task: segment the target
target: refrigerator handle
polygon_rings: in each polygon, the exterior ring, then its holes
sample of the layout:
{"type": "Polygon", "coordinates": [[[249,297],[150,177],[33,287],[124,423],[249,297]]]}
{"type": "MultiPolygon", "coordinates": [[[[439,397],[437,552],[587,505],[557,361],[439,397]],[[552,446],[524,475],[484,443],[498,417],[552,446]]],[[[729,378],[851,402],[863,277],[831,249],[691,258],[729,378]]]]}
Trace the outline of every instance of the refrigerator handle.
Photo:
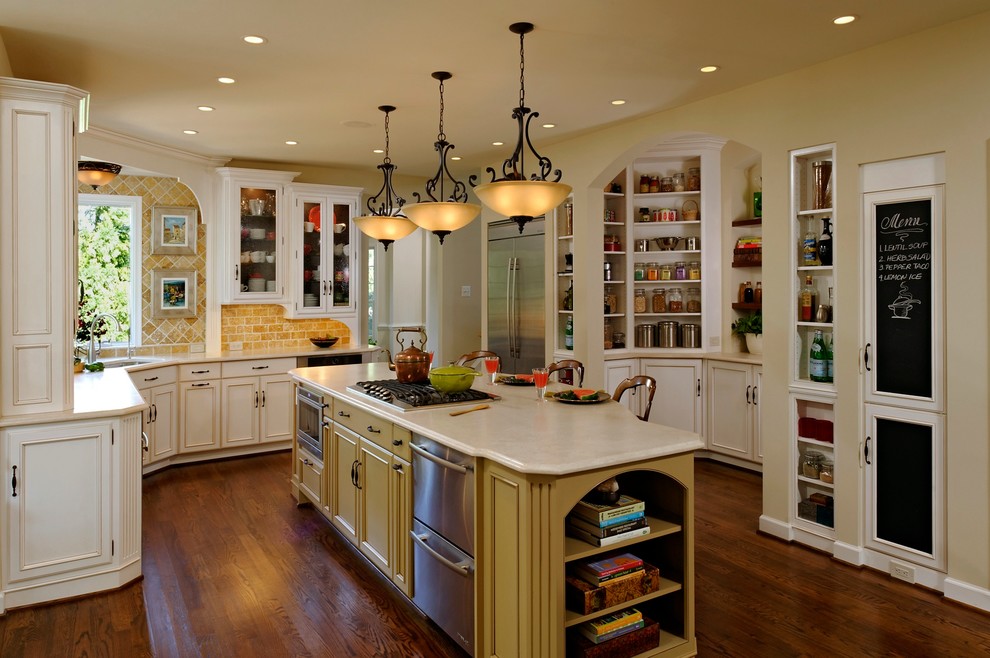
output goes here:
{"type": "Polygon", "coordinates": [[[519,257],[513,257],[513,308],[512,315],[513,327],[512,356],[517,359],[521,357],[521,347],[519,338],[521,329],[520,322],[518,284],[519,261],[519,257]]]}
{"type": "Polygon", "coordinates": [[[514,259],[510,257],[507,260],[506,285],[506,293],[505,297],[506,301],[506,317],[509,352],[511,358],[513,351],[513,309],[512,305],[513,299],[513,263],[514,259]]]}

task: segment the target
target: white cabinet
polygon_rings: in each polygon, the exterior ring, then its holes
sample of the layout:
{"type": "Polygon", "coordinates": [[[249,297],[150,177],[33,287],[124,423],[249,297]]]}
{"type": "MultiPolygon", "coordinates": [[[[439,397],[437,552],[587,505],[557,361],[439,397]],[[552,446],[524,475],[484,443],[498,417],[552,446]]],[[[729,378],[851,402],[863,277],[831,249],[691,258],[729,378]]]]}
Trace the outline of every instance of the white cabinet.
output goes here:
{"type": "MultiPolygon", "coordinates": [[[[640,366],[641,373],[653,377],[658,384],[652,407],[649,421],[664,425],[702,434],[703,410],[702,381],[703,373],[703,364],[701,359],[642,359],[640,366]]],[[[645,407],[645,400],[640,400],[640,404],[645,407]]]]}
{"type": "Polygon", "coordinates": [[[554,333],[553,344],[553,353],[556,358],[574,358],[573,335],[571,336],[572,344],[569,348],[565,343],[566,326],[569,319],[573,322],[575,300],[573,288],[574,281],[573,262],[574,239],[573,222],[573,199],[568,197],[563,204],[554,210],[553,217],[554,253],[553,260],[555,288],[554,292],[556,321],[552,325],[554,333]]]}
{"type": "MultiPolygon", "coordinates": [[[[639,373],[639,359],[613,359],[605,361],[605,390],[611,395],[622,381],[639,373]]],[[[628,393],[620,402],[632,411],[639,414],[638,406],[634,407],[636,403],[628,393]]]]}
{"type": "Polygon", "coordinates": [[[218,259],[221,268],[215,272],[222,284],[218,287],[223,303],[284,303],[286,299],[286,224],[284,218],[284,187],[299,173],[222,167],[217,169],[220,179],[221,225],[220,229],[223,257],[218,259]]]}
{"type": "Polygon", "coordinates": [[[73,409],[72,363],[76,305],[73,292],[77,284],[76,266],[77,160],[75,135],[83,128],[79,114],[88,108],[88,94],[73,87],[0,77],[0,145],[0,189],[4,198],[0,206],[0,380],[0,415],[5,417],[73,409]]]}
{"type": "Polygon", "coordinates": [[[143,415],[143,430],[147,436],[148,443],[143,460],[146,465],[174,456],[177,451],[177,437],[179,425],[179,401],[176,365],[148,370],[131,372],[131,380],[138,389],[148,406],[143,415]]]}
{"type": "Polygon", "coordinates": [[[291,440],[293,431],[294,386],[287,372],[295,366],[295,358],[224,362],[222,366],[222,422],[221,447],[226,447],[291,440]]]}
{"type": "Polygon", "coordinates": [[[791,393],[791,419],[790,431],[792,450],[790,457],[792,502],[790,521],[793,527],[801,531],[795,537],[820,548],[827,548],[827,544],[820,544],[816,538],[834,539],[834,505],[836,483],[849,480],[849,474],[837,471],[836,448],[836,438],[834,434],[834,400],[831,396],[804,391],[791,393]]]}
{"type": "Polygon", "coordinates": [[[354,294],[361,290],[359,235],[351,219],[358,214],[362,188],[293,183],[287,187],[289,248],[290,254],[288,284],[287,317],[295,318],[355,315],[360,294],[354,294]]]}
{"type": "Polygon", "coordinates": [[[760,427],[759,412],[760,386],[763,366],[711,360],[707,364],[707,418],[705,428],[706,443],[709,451],[747,461],[760,462],[762,458],[759,437],[760,427]]]}
{"type": "Polygon", "coordinates": [[[221,395],[220,364],[216,362],[201,364],[179,366],[180,418],[180,435],[179,453],[185,453],[212,450],[220,447],[221,425],[221,395]]]}

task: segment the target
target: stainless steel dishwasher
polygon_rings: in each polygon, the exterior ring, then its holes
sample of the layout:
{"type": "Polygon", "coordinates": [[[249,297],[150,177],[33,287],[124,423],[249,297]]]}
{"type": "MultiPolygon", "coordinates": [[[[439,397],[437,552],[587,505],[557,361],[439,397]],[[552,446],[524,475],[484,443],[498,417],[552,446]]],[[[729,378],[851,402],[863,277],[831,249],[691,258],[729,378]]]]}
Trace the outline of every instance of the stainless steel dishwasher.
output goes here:
{"type": "Polygon", "coordinates": [[[473,656],[474,636],[474,543],[475,459],[422,436],[415,434],[411,443],[413,468],[413,527],[411,533],[413,541],[414,604],[473,656]]]}

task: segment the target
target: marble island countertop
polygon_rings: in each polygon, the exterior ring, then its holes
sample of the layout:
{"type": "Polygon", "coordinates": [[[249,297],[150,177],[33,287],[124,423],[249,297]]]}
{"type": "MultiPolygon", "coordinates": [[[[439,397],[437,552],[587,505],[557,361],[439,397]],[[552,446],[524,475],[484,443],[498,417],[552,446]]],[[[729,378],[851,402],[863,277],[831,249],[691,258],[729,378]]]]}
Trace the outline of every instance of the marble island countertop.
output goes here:
{"type": "MultiPolygon", "coordinates": [[[[595,404],[565,404],[551,400],[538,400],[534,388],[490,383],[479,376],[472,388],[498,395],[500,399],[491,401],[490,408],[457,416],[449,413],[471,406],[450,406],[402,411],[364,395],[348,390],[347,386],[362,381],[396,378],[383,362],[356,365],[298,368],[289,372],[294,379],[316,387],[410,430],[476,457],[486,458],[522,473],[561,475],[697,450],[705,446],[698,434],[649,422],[642,422],[624,406],[611,400],[595,404]]],[[[567,386],[551,382],[549,390],[565,390],[567,386]]]]}

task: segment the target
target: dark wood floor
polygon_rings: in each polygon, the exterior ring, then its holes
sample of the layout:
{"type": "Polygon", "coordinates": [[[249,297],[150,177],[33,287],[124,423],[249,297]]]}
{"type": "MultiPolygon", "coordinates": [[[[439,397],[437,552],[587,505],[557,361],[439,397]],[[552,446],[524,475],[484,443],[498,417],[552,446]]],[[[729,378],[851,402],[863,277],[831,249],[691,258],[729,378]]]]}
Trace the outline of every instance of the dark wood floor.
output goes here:
{"type": "MultiPolygon", "coordinates": [[[[463,653],[406,601],[311,508],[296,508],[288,492],[288,453],[172,468],[146,478],[144,485],[144,579],[115,592],[13,611],[0,618],[0,656],[51,657],[73,656],[242,657],[252,656],[463,657],[463,653]]],[[[699,656],[990,656],[990,616],[944,601],[935,594],[869,570],[853,569],[819,553],[763,536],[755,531],[760,510],[760,476],[709,462],[697,463],[696,601],[699,656]]]]}

